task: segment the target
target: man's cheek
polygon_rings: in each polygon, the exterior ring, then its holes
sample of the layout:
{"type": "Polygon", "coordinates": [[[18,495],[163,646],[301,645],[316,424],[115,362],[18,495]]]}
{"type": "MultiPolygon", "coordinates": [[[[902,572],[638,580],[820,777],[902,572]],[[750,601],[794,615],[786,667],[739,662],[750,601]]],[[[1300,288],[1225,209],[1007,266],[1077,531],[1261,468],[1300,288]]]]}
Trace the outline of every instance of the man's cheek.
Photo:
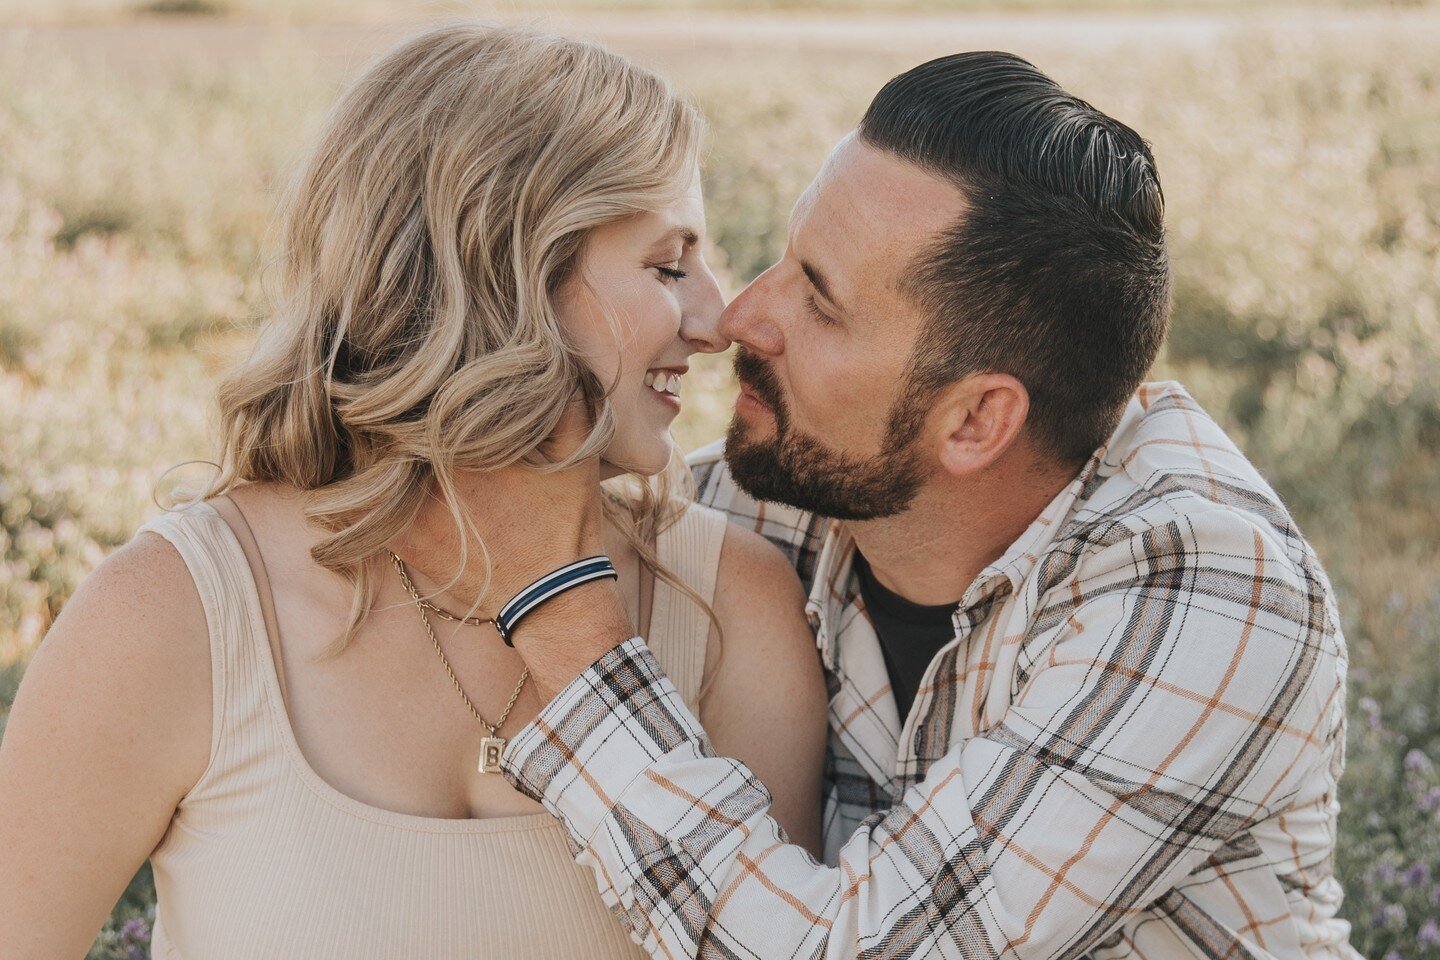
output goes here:
{"type": "Polygon", "coordinates": [[[807,389],[797,387],[792,404],[791,419],[794,426],[822,440],[831,440],[845,435],[847,425],[855,410],[867,401],[854,391],[847,389],[843,378],[837,378],[822,382],[809,384],[807,389]]]}

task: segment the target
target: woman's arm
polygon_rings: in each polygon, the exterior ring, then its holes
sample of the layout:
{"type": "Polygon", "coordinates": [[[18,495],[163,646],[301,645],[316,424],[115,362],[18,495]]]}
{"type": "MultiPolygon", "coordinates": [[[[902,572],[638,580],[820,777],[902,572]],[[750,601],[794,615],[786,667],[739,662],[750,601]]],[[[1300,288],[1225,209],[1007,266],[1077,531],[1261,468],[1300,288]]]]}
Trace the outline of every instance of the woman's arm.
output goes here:
{"type": "Polygon", "coordinates": [[[124,889],[166,831],[178,802],[198,779],[209,761],[211,726],[211,661],[206,617],[194,584],[180,555],[158,535],[146,533],[117,551],[84,580],[40,645],[19,687],[0,749],[0,923],[7,960],[82,958],[124,889]]]}
{"type": "Polygon", "coordinates": [[[805,597],[793,568],[778,549],[756,533],[728,523],[720,560],[713,607],[724,631],[718,665],[710,667],[717,645],[712,641],[707,656],[707,679],[714,670],[712,683],[698,715],[718,754],[744,760],[773,795],[770,811],[792,840],[819,858],[823,761],[828,725],[828,701],[822,669],[812,633],[804,614],[805,597]]]}

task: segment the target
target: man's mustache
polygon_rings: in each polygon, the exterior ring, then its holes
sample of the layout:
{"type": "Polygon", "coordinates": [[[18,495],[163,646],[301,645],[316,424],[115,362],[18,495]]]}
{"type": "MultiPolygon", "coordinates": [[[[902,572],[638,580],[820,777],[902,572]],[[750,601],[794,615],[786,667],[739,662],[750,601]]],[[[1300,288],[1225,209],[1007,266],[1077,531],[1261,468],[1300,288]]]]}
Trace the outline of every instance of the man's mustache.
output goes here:
{"type": "Polygon", "coordinates": [[[775,412],[777,417],[784,416],[784,401],[777,381],[771,369],[766,363],[744,349],[737,346],[733,363],[735,375],[743,387],[775,412]]]}

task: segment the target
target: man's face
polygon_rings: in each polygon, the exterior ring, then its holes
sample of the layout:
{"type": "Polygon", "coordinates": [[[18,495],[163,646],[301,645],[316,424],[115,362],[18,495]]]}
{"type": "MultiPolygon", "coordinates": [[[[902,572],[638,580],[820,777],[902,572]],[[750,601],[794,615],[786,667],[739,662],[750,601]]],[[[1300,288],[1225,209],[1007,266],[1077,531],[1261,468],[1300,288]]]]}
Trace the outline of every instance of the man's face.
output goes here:
{"type": "Polygon", "coordinates": [[[929,243],[963,213],[964,201],[958,188],[897,157],[864,144],[853,132],[838,144],[792,211],[785,255],[733,301],[719,319],[719,331],[737,343],[735,366],[742,388],[727,438],[726,458],[737,484],[757,499],[786,503],[831,517],[856,520],[895,514],[906,508],[935,467],[934,454],[925,441],[926,399],[908,387],[908,362],[925,320],[918,306],[900,292],[901,282],[929,243]]]}

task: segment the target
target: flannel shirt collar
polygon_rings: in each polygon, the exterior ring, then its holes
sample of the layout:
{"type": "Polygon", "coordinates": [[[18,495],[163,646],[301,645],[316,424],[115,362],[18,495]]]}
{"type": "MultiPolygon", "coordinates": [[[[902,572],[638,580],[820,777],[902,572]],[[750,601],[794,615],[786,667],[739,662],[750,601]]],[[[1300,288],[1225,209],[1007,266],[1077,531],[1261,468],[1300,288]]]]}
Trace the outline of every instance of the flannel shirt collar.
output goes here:
{"type": "Polygon", "coordinates": [[[1128,402],[1117,425],[1106,442],[1099,447],[1075,476],[1052,500],[1003,554],[981,572],[962,598],[960,611],[975,609],[992,597],[1003,579],[1013,591],[1019,591],[1032,574],[1040,558],[1078,509],[1082,509],[1100,483],[1123,469],[1156,428],[1144,420],[1154,396],[1187,395],[1177,383],[1148,384],[1128,402]]]}
{"type": "MultiPolygon", "coordinates": [[[[900,717],[879,641],[863,610],[853,563],[856,543],[844,521],[821,520],[820,547],[805,608],[821,659],[832,680],[831,730],[873,781],[895,796],[931,758],[918,742],[917,731],[925,729],[938,698],[930,677],[939,661],[970,636],[1009,597],[1037,587],[1037,564],[1071,519],[1082,510],[1106,478],[1122,470],[1148,432],[1142,425],[1148,405],[1144,398],[1131,400],[1109,441],[1096,450],[1090,459],[1002,554],[983,569],[967,589],[953,614],[954,638],[936,654],[908,717],[900,717]]],[[[937,739],[929,747],[938,749],[944,743],[937,739]]]]}
{"type": "MultiPolygon", "coordinates": [[[[1129,436],[1141,411],[1133,400],[1110,442],[1100,447],[1067,485],[1052,500],[1001,556],[985,567],[965,591],[954,616],[958,638],[974,626],[972,613],[987,609],[999,595],[1021,590],[1048,544],[1052,542],[1093,481],[1114,472],[1117,466],[1110,454],[1116,440],[1129,436]]],[[[853,574],[854,540],[844,521],[828,520],[805,609],[826,668],[835,672],[839,660],[837,640],[846,609],[855,601],[859,586],[853,574]]]]}

